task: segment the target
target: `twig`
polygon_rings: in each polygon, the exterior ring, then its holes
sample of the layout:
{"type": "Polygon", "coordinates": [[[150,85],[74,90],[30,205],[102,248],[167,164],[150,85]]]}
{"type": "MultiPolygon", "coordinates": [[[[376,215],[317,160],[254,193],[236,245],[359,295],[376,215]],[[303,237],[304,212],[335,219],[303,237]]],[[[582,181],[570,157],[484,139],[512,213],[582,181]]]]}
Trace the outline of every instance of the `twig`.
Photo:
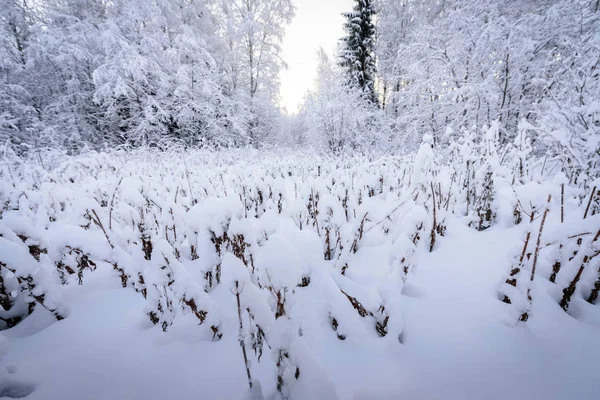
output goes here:
{"type": "Polygon", "coordinates": [[[104,234],[110,247],[114,249],[114,247],[110,240],[108,235],[102,223],[95,210],[93,208],[92,210],[93,216],[91,216],[92,220],[96,225],[100,227],[104,234]]]}
{"type": "Polygon", "coordinates": [[[433,225],[432,227],[430,237],[431,235],[430,246],[430,252],[432,252],[435,244],[436,237],[435,235],[437,223],[436,204],[435,192],[434,189],[432,181],[431,183],[432,198],[433,210],[433,225]]]}
{"type": "MultiPolygon", "coordinates": [[[[548,205],[545,211],[544,211],[538,234],[538,236],[534,253],[534,257],[530,279],[530,284],[527,290],[527,297],[529,304],[529,308],[523,312],[519,318],[520,322],[527,322],[529,317],[529,312],[531,308],[532,302],[531,288],[531,284],[534,280],[536,267],[538,258],[542,234],[546,218],[550,208],[549,207],[551,199],[551,195],[549,195],[547,201],[548,205]]],[[[522,254],[521,259],[523,258],[524,254],[522,254]]]]}
{"type": "Polygon", "coordinates": [[[242,320],[241,309],[240,294],[243,289],[239,290],[239,283],[236,279],[235,284],[236,289],[235,293],[237,305],[237,310],[239,322],[239,340],[243,355],[247,376],[249,387],[252,388],[252,380],[250,368],[250,364],[248,360],[247,354],[244,337],[243,324],[242,320]]]}
{"type": "Polygon", "coordinates": [[[584,214],[583,219],[586,219],[587,215],[589,210],[595,193],[597,188],[598,187],[594,186],[591,193],[586,209],[584,214]]]}
{"type": "Polygon", "coordinates": [[[563,289],[563,296],[560,302],[560,306],[565,312],[567,311],[573,294],[575,293],[576,287],[586,266],[589,262],[589,258],[588,255],[584,255],[582,263],[578,271],[573,280],[572,280],[567,288],[563,289]]]}
{"type": "Polygon", "coordinates": [[[564,223],[564,183],[562,183],[561,186],[561,224],[564,223]]]}
{"type": "Polygon", "coordinates": [[[114,206],[114,202],[117,191],[123,179],[123,177],[121,177],[113,193],[109,207],[109,230],[113,231],[112,230],[112,213],[114,206]]]}
{"type": "Polygon", "coordinates": [[[536,244],[531,274],[530,281],[533,281],[534,279],[536,267],[539,254],[541,239],[542,234],[544,227],[545,221],[548,213],[550,209],[549,206],[551,199],[551,195],[549,195],[547,200],[548,206],[544,212],[541,223],[540,222],[540,227],[536,244]]]}
{"type": "MultiPolygon", "coordinates": [[[[585,232],[581,233],[569,236],[567,239],[572,239],[577,238],[583,236],[590,235],[593,233],[591,232],[585,232]]],[[[542,246],[541,247],[542,249],[553,245],[558,243],[558,241],[553,241],[555,242],[549,242],[542,246]]]]}

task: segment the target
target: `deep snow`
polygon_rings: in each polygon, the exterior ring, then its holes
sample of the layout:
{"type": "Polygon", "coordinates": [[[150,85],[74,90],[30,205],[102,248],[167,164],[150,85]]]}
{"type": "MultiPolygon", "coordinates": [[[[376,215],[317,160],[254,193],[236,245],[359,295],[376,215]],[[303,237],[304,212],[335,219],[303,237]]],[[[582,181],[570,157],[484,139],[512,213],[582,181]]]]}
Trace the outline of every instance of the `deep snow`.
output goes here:
{"type": "MultiPolygon", "coordinates": [[[[82,286],[75,275],[54,289],[49,282],[58,282],[57,271],[45,272],[47,299],[66,315],[61,322],[40,306],[15,327],[0,332],[0,397],[12,398],[27,395],[27,399],[250,399],[240,339],[234,282],[239,282],[242,308],[250,308],[255,321],[243,310],[243,335],[249,356],[254,390],[275,399],[278,373],[289,387],[287,395],[292,399],[596,399],[600,393],[600,306],[587,303],[578,291],[567,314],[559,306],[562,286],[570,281],[573,270],[566,267],[557,285],[549,282],[550,248],[543,250],[539,270],[533,283],[533,300],[528,323],[518,322],[514,307],[502,302],[501,289],[514,258],[521,251],[525,231],[530,228],[535,236],[540,222],[512,226],[502,221],[482,232],[468,227],[468,217],[445,214],[446,236],[439,236],[432,253],[423,238],[416,247],[412,244],[415,223],[430,217],[412,197],[403,163],[389,160],[332,163],[321,169],[312,160],[225,160],[219,165],[210,165],[215,159],[189,161],[191,171],[170,170],[171,161],[144,154],[145,160],[113,161],[118,168],[95,166],[81,159],[81,166],[63,166],[59,181],[54,174],[9,187],[7,177],[3,184],[3,196],[20,207],[6,210],[1,221],[0,262],[29,263],[27,269],[53,268],[50,259],[61,256],[64,246],[79,247],[97,262],[93,271],[84,270],[82,286]],[[100,228],[92,223],[86,230],[82,213],[95,207],[107,226],[111,197],[115,198],[112,229],[106,228],[112,249],[100,228]],[[222,255],[215,251],[213,241],[225,232],[244,235],[246,264],[235,253],[234,241],[224,242],[222,255]],[[26,253],[10,252],[6,249],[27,248],[10,232],[26,235],[49,251],[37,262],[26,253]],[[145,218],[156,218],[156,230],[149,233],[154,246],[148,261],[138,244],[145,218]],[[171,298],[176,306],[155,327],[147,316],[156,303],[171,298]],[[346,187],[364,193],[378,185],[379,177],[393,184],[372,196],[350,193],[349,216],[341,206],[346,187]],[[188,310],[177,308],[192,292],[199,308],[209,310],[202,325],[188,310]],[[260,362],[250,346],[252,330],[260,325],[267,336],[260,362]],[[326,227],[341,231],[332,237],[332,260],[324,259],[326,227]],[[321,191],[319,214],[312,218],[307,206],[316,190],[321,191]],[[275,349],[288,349],[290,357],[278,371],[275,349]],[[146,300],[141,286],[130,282],[142,270],[149,293],[146,300]],[[125,289],[117,272],[108,260],[127,271],[129,283],[125,289]],[[284,294],[285,315],[277,317],[276,293],[284,294]],[[205,273],[220,271],[220,283],[208,286],[205,273]],[[369,315],[362,316],[348,299],[355,296],[369,315]],[[151,281],[158,289],[164,282],[166,296],[151,294],[151,281]],[[366,220],[355,254],[350,245],[366,220]],[[387,316],[383,337],[373,327],[387,316]],[[197,205],[180,188],[186,188],[200,200],[197,205]],[[215,325],[223,336],[218,340],[208,326],[215,325]],[[401,266],[406,258],[411,267],[405,275],[401,266]],[[195,245],[199,258],[194,259],[191,247],[195,245]],[[333,245],[335,236],[345,245],[333,245]],[[260,189],[266,200],[258,202],[260,189]],[[166,320],[166,333],[159,326],[166,320]],[[48,214],[58,219],[48,223],[48,214]],[[278,193],[282,194],[278,213],[278,193]]],[[[584,221],[573,217],[570,224],[560,225],[556,211],[551,214],[546,228],[548,241],[563,232],[597,229],[600,224],[599,214],[584,221]]],[[[594,268],[588,268],[581,287],[586,291],[594,278],[594,268]]],[[[581,205],[572,200],[566,211],[571,217],[581,212],[581,205]]],[[[524,192],[542,191],[549,187],[536,185],[524,192]]],[[[545,198],[544,192],[529,196],[545,198]]]]}
{"type": "MultiPolygon", "coordinates": [[[[305,321],[311,326],[303,331],[307,346],[333,382],[340,399],[582,399],[595,399],[600,390],[598,363],[600,359],[600,307],[587,306],[596,318],[596,324],[583,323],[565,314],[548,295],[541,295],[534,304],[533,316],[529,324],[517,326],[507,315],[506,305],[497,299],[497,287],[505,271],[510,246],[512,230],[473,231],[455,223],[449,236],[436,251],[423,257],[410,284],[405,287],[401,302],[405,321],[400,344],[397,337],[339,341],[324,321],[305,321]]],[[[120,288],[114,278],[110,284],[99,280],[91,285],[69,288],[69,317],[59,322],[52,321],[47,313],[37,312],[15,328],[5,332],[7,352],[1,367],[14,366],[16,373],[1,375],[6,388],[18,383],[31,385],[36,389],[27,399],[223,399],[242,398],[247,388],[242,356],[234,336],[227,337],[216,343],[199,339],[191,326],[164,333],[150,324],[144,314],[144,300],[132,290],[120,288]]],[[[265,362],[256,364],[264,382],[268,382],[273,369],[265,362]]],[[[365,262],[364,269],[373,267],[365,262]]]]}

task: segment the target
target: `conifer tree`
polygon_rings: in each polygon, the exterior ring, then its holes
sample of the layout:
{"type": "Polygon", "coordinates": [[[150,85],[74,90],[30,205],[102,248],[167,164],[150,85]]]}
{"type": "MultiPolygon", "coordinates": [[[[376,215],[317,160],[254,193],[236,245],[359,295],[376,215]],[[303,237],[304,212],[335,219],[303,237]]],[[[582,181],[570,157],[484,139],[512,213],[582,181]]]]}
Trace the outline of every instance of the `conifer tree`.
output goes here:
{"type": "Polygon", "coordinates": [[[375,104],[377,104],[377,99],[374,82],[376,73],[375,53],[376,29],[373,20],[376,13],[373,4],[373,0],[355,0],[356,3],[352,12],[345,13],[343,14],[346,19],[344,26],[346,36],[341,39],[340,63],[348,72],[348,85],[361,89],[365,98],[375,104]]]}

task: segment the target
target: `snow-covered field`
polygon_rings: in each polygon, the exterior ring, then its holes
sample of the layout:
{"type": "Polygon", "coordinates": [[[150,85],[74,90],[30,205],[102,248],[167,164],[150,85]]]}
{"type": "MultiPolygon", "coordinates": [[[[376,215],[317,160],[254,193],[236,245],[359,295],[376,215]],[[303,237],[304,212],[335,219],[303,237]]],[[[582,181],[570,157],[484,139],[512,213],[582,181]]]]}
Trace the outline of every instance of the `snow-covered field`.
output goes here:
{"type": "Polygon", "coordinates": [[[460,151],[446,158],[434,154],[426,140],[416,157],[324,157],[306,154],[281,155],[248,151],[132,151],[69,157],[51,154],[28,161],[6,160],[0,176],[0,360],[0,398],[57,399],[255,399],[267,398],[314,399],[597,399],[600,393],[600,306],[593,297],[595,284],[600,288],[597,199],[587,186],[563,184],[565,178],[532,173],[515,181],[513,169],[497,168],[491,155],[465,165],[460,151]]]}

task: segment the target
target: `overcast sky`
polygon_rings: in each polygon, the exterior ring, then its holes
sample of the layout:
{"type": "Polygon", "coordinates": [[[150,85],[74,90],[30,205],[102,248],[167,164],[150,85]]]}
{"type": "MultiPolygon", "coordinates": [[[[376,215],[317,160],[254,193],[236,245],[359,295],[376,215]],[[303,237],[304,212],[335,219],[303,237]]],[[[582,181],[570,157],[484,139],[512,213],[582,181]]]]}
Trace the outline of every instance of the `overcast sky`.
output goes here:
{"type": "Polygon", "coordinates": [[[281,97],[282,105],[291,113],[296,111],[303,98],[306,91],[312,87],[314,81],[317,65],[317,49],[322,46],[329,54],[333,55],[337,41],[343,34],[342,24],[344,20],[340,13],[352,10],[354,0],[293,0],[296,7],[296,15],[292,23],[288,26],[286,36],[283,45],[283,58],[288,65],[288,69],[281,72],[281,97]]]}

